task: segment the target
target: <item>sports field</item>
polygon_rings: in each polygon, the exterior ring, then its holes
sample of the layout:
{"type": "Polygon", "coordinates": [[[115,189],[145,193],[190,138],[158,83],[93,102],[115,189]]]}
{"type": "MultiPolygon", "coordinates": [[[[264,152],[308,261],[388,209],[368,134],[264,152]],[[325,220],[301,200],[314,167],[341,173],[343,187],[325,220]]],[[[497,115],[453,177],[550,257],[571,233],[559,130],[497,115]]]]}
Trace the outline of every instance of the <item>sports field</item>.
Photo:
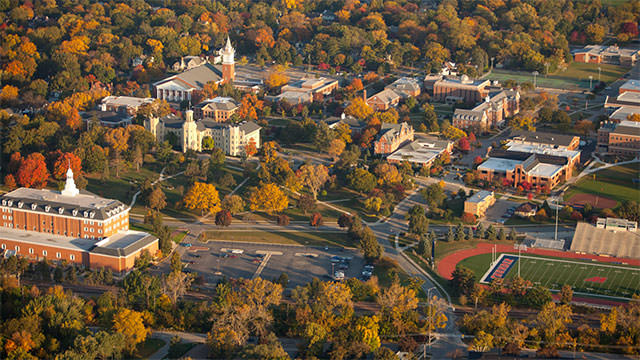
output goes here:
{"type": "Polygon", "coordinates": [[[635,293],[640,293],[640,268],[619,264],[608,264],[590,261],[570,260],[524,255],[518,260],[518,256],[513,254],[503,254],[490,270],[491,254],[484,254],[463,260],[460,265],[469,264],[476,273],[483,281],[488,279],[495,272],[507,281],[517,276],[518,272],[518,261],[520,261],[520,273],[523,278],[537,285],[541,285],[552,290],[560,290],[564,284],[570,285],[575,292],[626,298],[630,298],[635,293]]]}
{"type": "MultiPolygon", "coordinates": [[[[615,166],[585,176],[579,180],[566,191],[564,197],[565,201],[572,202],[572,198],[578,194],[588,194],[607,197],[618,202],[625,200],[636,201],[640,198],[640,183],[633,183],[638,180],[640,171],[640,163],[634,163],[625,165],[615,166]]],[[[602,206],[594,202],[591,206],[602,208],[602,206]]]]}

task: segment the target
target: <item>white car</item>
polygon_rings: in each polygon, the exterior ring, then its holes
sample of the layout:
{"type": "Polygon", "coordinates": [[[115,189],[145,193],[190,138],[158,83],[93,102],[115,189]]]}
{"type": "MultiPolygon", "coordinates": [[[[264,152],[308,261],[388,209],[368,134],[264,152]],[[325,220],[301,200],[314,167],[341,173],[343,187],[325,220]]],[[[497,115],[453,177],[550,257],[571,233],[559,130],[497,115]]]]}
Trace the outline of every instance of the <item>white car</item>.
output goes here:
{"type": "Polygon", "coordinates": [[[345,277],[345,275],[343,271],[336,271],[334,274],[334,279],[340,281],[344,279],[345,277]]]}

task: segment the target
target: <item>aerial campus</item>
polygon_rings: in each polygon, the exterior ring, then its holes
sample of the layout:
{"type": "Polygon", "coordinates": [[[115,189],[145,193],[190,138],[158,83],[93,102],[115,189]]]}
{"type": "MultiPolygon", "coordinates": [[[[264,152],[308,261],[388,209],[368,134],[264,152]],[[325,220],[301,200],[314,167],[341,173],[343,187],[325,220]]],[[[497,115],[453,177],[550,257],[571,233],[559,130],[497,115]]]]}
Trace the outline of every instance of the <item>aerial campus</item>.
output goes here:
{"type": "Polygon", "coordinates": [[[420,0],[288,0],[276,1],[192,0],[42,1],[0,1],[0,210],[0,359],[463,359],[532,358],[635,359],[640,353],[640,0],[420,0]]]}

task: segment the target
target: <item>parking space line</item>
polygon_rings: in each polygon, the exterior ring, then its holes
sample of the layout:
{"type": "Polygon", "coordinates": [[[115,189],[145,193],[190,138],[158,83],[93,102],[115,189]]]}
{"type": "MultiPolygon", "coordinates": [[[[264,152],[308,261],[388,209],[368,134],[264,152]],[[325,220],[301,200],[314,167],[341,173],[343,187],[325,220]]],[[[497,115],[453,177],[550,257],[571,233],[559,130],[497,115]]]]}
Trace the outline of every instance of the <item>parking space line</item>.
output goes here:
{"type": "Polygon", "coordinates": [[[259,276],[266,266],[267,263],[272,255],[271,253],[266,253],[262,260],[262,261],[258,267],[252,278],[253,279],[257,278],[259,276]]]}

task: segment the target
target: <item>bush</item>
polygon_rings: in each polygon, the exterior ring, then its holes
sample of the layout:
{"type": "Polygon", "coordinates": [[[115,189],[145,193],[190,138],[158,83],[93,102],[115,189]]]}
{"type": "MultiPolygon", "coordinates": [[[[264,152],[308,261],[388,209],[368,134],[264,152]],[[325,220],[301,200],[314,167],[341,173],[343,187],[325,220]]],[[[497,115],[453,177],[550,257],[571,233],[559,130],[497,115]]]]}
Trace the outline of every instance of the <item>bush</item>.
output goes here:
{"type": "Polygon", "coordinates": [[[465,212],[465,213],[462,214],[461,219],[464,223],[471,224],[475,224],[476,222],[476,216],[473,214],[465,212]]]}

